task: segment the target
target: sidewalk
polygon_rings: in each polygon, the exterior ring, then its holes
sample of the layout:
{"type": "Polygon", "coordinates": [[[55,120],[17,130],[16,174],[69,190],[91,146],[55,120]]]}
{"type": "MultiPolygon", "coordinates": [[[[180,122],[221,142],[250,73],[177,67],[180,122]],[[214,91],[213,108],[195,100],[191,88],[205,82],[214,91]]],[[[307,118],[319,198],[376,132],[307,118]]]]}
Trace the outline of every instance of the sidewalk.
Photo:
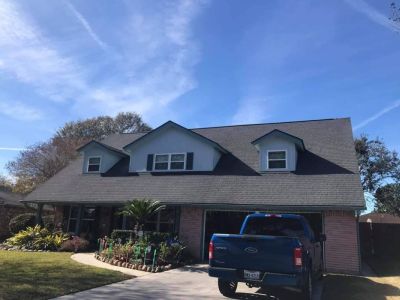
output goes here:
{"type": "Polygon", "coordinates": [[[94,253],[78,253],[72,255],[71,258],[72,259],[78,262],[83,264],[101,268],[117,271],[121,272],[128,275],[136,277],[140,277],[148,275],[151,275],[152,273],[137,270],[111,265],[107,263],[102,262],[98,260],[94,257],[94,253]]]}

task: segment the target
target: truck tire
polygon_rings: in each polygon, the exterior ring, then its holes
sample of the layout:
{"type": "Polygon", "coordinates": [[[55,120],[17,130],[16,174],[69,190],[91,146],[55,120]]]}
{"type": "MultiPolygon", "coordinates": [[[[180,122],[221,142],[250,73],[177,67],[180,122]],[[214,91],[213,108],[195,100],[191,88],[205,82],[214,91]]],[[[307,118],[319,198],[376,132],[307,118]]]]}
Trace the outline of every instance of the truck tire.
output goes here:
{"type": "Polygon", "coordinates": [[[235,293],[237,288],[237,282],[235,281],[227,281],[220,279],[218,279],[218,286],[220,293],[226,297],[230,297],[234,296],[235,293]]]}
{"type": "Polygon", "coordinates": [[[305,285],[302,290],[302,299],[305,300],[311,300],[312,298],[313,287],[313,283],[311,271],[308,271],[307,275],[307,279],[305,285]]]}

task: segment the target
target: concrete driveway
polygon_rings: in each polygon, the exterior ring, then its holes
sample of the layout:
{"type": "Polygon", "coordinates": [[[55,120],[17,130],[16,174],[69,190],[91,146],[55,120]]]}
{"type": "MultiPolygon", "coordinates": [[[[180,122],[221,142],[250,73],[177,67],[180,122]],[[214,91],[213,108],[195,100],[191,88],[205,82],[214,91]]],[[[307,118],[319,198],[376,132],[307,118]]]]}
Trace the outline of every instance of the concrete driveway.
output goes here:
{"type": "MultiPolygon", "coordinates": [[[[61,300],[74,299],[87,300],[124,299],[221,299],[227,299],[218,292],[217,279],[209,277],[207,273],[207,265],[196,265],[194,266],[189,266],[161,273],[150,273],[144,276],[105,286],[57,298],[61,300]]],[[[298,294],[291,291],[273,291],[265,292],[255,288],[250,289],[243,284],[239,284],[236,299],[256,299],[293,300],[298,299],[298,294]]],[[[312,299],[319,300],[322,289],[320,284],[316,289],[316,296],[312,299]]]]}

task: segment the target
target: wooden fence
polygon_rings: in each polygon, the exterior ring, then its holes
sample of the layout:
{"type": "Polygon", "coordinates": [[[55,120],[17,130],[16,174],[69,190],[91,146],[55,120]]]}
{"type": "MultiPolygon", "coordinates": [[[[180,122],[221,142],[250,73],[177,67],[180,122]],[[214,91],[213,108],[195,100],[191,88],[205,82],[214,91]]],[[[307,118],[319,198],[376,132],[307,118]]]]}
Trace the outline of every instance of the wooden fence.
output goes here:
{"type": "Polygon", "coordinates": [[[359,223],[360,235],[360,240],[361,254],[364,258],[372,255],[381,256],[398,256],[400,252],[400,224],[391,224],[369,223],[359,223]]]}

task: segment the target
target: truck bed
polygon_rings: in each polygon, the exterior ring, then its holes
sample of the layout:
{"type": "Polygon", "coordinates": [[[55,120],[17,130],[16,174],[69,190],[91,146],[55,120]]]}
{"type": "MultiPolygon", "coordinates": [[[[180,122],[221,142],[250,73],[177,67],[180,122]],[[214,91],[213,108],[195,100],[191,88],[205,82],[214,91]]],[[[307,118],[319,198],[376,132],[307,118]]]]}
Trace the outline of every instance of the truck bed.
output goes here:
{"type": "Polygon", "coordinates": [[[214,248],[214,256],[210,263],[210,267],[230,268],[240,270],[250,270],[273,273],[290,274],[298,272],[295,267],[293,261],[293,249],[302,246],[298,238],[292,237],[263,236],[255,235],[214,234],[212,240],[214,248]]]}

